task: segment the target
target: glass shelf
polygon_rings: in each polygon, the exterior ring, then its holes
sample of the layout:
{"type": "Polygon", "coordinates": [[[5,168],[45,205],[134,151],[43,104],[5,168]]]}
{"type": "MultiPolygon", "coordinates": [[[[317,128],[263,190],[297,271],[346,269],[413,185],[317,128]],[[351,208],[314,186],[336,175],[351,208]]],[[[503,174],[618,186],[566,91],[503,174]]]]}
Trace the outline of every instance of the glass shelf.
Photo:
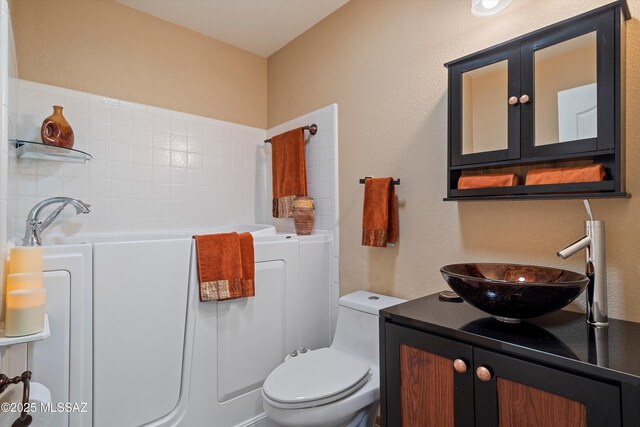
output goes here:
{"type": "Polygon", "coordinates": [[[23,336],[15,337],[4,337],[4,329],[0,329],[0,347],[29,342],[35,341],[42,340],[50,336],[50,329],[49,324],[48,315],[45,314],[45,323],[43,331],[35,334],[23,336]]]}
{"type": "Polygon", "coordinates": [[[91,155],[82,151],[49,145],[37,142],[21,140],[14,140],[18,158],[25,159],[29,159],[55,161],[78,163],[85,163],[93,158],[91,155]]]}

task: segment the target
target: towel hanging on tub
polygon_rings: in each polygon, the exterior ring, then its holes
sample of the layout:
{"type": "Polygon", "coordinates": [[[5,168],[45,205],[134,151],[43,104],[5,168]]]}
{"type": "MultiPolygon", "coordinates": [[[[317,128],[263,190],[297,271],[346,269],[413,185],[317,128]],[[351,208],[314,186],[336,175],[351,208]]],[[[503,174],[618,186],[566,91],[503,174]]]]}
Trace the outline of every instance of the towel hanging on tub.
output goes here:
{"type": "Polygon", "coordinates": [[[205,302],[255,296],[254,280],[255,276],[253,238],[250,233],[234,233],[227,233],[193,236],[196,243],[198,273],[200,292],[200,301],[205,302]]]}
{"type": "Polygon", "coordinates": [[[300,127],[271,138],[272,154],[272,176],[273,198],[272,214],[274,218],[288,218],[293,216],[293,205],[294,201],[297,196],[307,196],[306,166],[305,162],[304,145],[304,128],[300,127]]]}
{"type": "Polygon", "coordinates": [[[397,241],[399,232],[398,221],[397,200],[392,177],[384,178],[365,178],[365,185],[363,215],[362,245],[366,246],[385,247],[389,244],[394,245],[397,241]]]}

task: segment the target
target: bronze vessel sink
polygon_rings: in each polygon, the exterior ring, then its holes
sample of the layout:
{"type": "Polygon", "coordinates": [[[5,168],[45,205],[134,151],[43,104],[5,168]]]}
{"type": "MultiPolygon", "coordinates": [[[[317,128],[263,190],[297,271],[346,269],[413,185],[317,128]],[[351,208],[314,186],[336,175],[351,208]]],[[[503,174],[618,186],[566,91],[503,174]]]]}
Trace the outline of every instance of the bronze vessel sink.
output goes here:
{"type": "Polygon", "coordinates": [[[589,282],[588,278],[582,274],[555,268],[527,265],[491,263],[467,263],[443,266],[440,270],[447,283],[463,300],[501,321],[514,323],[529,318],[540,316],[563,308],[580,295],[589,282]]]}

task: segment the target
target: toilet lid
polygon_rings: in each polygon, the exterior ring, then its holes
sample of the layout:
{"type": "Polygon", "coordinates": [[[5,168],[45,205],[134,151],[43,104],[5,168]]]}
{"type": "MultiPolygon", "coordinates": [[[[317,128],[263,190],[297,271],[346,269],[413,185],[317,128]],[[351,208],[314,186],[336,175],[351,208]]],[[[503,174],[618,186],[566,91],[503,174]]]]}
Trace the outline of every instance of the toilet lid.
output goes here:
{"type": "Polygon", "coordinates": [[[278,403],[300,407],[306,407],[329,403],[350,394],[362,386],[369,378],[370,368],[367,363],[347,354],[328,348],[323,348],[293,357],[280,365],[268,376],[263,385],[263,393],[271,400],[278,403]]]}

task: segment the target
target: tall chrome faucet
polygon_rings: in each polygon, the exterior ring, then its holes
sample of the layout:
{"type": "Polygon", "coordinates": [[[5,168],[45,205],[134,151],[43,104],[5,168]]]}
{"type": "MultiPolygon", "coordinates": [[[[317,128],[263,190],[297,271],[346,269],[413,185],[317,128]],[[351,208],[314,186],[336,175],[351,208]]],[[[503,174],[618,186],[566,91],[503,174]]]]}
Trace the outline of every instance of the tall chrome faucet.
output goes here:
{"type": "Polygon", "coordinates": [[[593,326],[603,327],[608,325],[607,288],[607,284],[605,250],[605,223],[601,220],[594,220],[588,200],[583,200],[589,219],[585,221],[585,230],[586,236],[556,253],[560,258],[565,259],[582,249],[586,248],[586,275],[589,279],[587,291],[587,323],[593,326]]]}
{"type": "Polygon", "coordinates": [[[23,246],[37,246],[41,245],[41,233],[49,226],[68,204],[73,205],[76,209],[76,214],[86,214],[90,212],[90,205],[85,203],[80,200],[66,197],[53,197],[42,201],[36,204],[30,211],[27,217],[25,235],[23,241],[23,246]],[[52,204],[61,204],[42,221],[38,218],[43,209],[52,204]]]}

